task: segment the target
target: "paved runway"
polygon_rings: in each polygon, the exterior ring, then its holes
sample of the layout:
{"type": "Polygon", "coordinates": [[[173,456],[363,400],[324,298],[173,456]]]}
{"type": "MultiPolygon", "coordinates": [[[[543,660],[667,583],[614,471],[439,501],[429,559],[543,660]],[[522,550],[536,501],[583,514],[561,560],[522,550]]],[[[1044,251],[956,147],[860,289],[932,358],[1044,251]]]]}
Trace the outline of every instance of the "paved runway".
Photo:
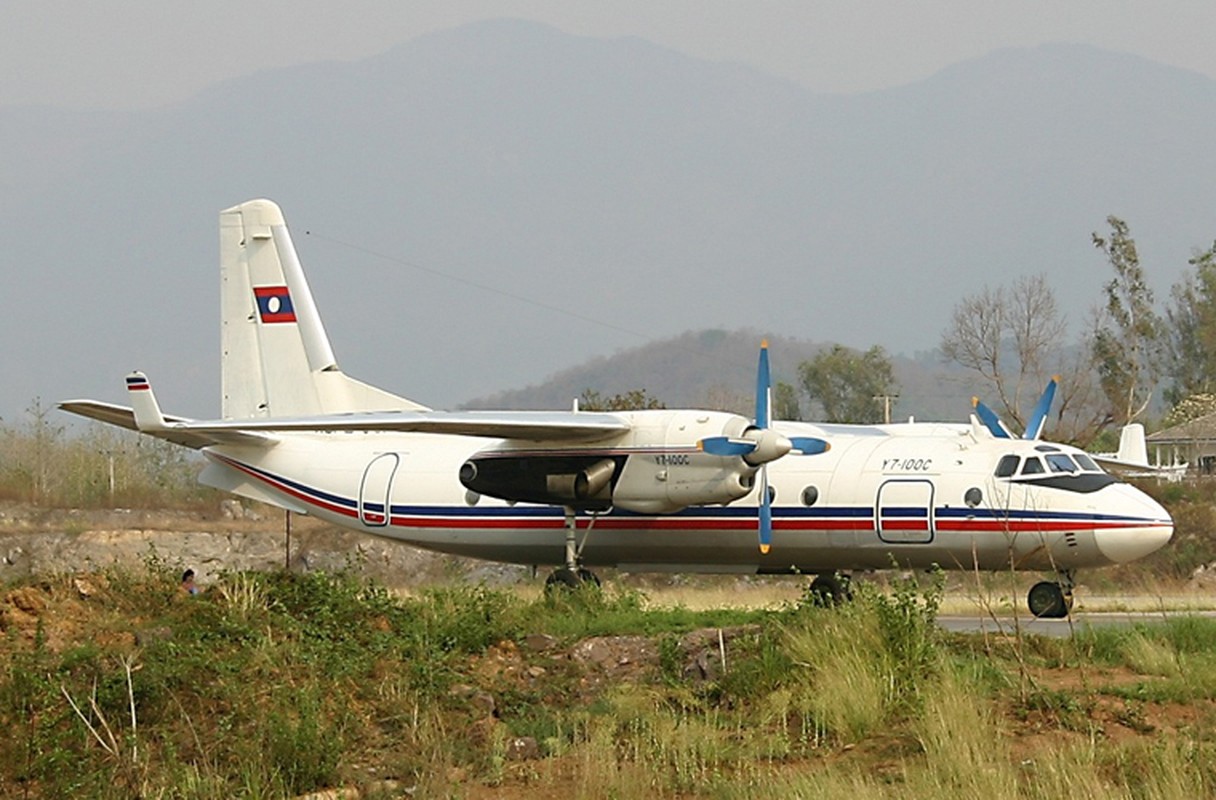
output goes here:
{"type": "MultiPolygon", "coordinates": [[[[1028,612],[1017,619],[1016,624],[1026,634],[1060,637],[1066,637],[1077,631],[1090,627],[1127,626],[1138,624],[1158,624],[1167,619],[1194,616],[1216,619],[1216,611],[1180,610],[1176,611],[1130,612],[1075,612],[1070,619],[1035,619],[1028,612]]],[[[999,615],[995,618],[976,614],[944,614],[938,616],[938,624],[946,631],[968,633],[1001,633],[1010,634],[1015,631],[1015,619],[1011,616],[999,615]]]]}

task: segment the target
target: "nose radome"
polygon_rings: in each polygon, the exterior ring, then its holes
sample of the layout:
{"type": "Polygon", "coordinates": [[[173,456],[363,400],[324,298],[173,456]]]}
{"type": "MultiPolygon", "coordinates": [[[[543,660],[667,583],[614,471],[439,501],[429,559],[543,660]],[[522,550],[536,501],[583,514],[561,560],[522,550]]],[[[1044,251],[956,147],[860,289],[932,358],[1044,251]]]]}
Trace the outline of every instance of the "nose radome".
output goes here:
{"type": "Polygon", "coordinates": [[[1166,509],[1150,497],[1134,487],[1126,485],[1111,487],[1119,489],[1118,500],[1109,507],[1104,507],[1102,512],[1127,520],[1127,525],[1096,531],[1096,541],[1099,549],[1108,560],[1115,563],[1124,563],[1144,557],[1166,545],[1170,541],[1173,531],[1173,521],[1166,509]]]}

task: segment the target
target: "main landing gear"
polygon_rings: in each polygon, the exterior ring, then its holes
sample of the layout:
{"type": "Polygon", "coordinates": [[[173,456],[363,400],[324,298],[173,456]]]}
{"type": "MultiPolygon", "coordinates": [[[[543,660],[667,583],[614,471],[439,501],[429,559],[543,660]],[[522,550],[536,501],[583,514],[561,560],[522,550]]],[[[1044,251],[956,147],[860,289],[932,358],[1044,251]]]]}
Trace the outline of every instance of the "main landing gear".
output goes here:
{"type": "Polygon", "coordinates": [[[1028,591],[1027,602],[1030,612],[1037,618],[1059,619],[1068,616],[1073,606],[1074,573],[1071,569],[1058,572],[1059,578],[1058,582],[1043,581],[1036,584],[1028,591]]]}
{"type": "Polygon", "coordinates": [[[844,572],[818,573],[807,589],[807,596],[812,605],[820,607],[833,607],[852,600],[851,581],[851,576],[844,572]]]}
{"type": "Polygon", "coordinates": [[[588,584],[599,587],[601,581],[593,572],[581,566],[582,551],[585,547],[597,516],[593,512],[580,544],[577,538],[577,524],[576,513],[573,508],[565,507],[565,564],[552,572],[546,579],[545,588],[547,592],[576,589],[588,584]]]}

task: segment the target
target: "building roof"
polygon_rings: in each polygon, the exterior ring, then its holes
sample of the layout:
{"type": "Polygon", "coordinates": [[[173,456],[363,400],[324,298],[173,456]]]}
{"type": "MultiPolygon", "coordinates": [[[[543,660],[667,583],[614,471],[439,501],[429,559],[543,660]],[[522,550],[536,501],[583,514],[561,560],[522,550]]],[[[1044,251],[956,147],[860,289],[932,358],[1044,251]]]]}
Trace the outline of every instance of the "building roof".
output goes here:
{"type": "Polygon", "coordinates": [[[1156,432],[1146,437],[1147,442],[1157,444],[1187,444],[1208,441],[1216,441],[1216,412],[1194,419],[1156,432]]]}

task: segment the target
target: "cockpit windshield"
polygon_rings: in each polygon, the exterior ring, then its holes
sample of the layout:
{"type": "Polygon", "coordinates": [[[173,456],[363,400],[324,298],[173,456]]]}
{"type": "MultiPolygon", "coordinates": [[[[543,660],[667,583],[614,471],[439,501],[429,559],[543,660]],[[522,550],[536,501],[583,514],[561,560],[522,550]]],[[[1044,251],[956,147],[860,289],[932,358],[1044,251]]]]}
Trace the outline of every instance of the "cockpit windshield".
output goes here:
{"type": "Polygon", "coordinates": [[[1045,451],[1042,456],[1034,455],[1023,457],[1009,453],[1000,459],[994,471],[995,478],[1009,478],[1015,475],[1032,476],[1051,474],[1105,473],[1087,454],[1080,452],[1070,454],[1061,452],[1056,448],[1051,448],[1052,452],[1048,452],[1043,448],[1038,448],[1045,451]]]}
{"type": "Polygon", "coordinates": [[[1019,457],[1015,455],[1005,455],[1000,460],[994,473],[996,477],[1000,478],[1009,477],[1015,474],[1020,461],[1019,457]]]}
{"type": "Polygon", "coordinates": [[[1046,460],[1049,467],[1052,472],[1061,473],[1070,473],[1077,472],[1078,468],[1076,464],[1068,455],[1061,453],[1046,454],[1046,460]]]}
{"type": "Polygon", "coordinates": [[[1075,457],[1077,461],[1085,471],[1100,472],[1104,472],[1086,453],[1076,453],[1075,457]]]}
{"type": "Polygon", "coordinates": [[[1045,470],[1039,457],[1033,456],[1025,459],[1022,466],[1021,475],[1043,474],[1045,470]]]}

